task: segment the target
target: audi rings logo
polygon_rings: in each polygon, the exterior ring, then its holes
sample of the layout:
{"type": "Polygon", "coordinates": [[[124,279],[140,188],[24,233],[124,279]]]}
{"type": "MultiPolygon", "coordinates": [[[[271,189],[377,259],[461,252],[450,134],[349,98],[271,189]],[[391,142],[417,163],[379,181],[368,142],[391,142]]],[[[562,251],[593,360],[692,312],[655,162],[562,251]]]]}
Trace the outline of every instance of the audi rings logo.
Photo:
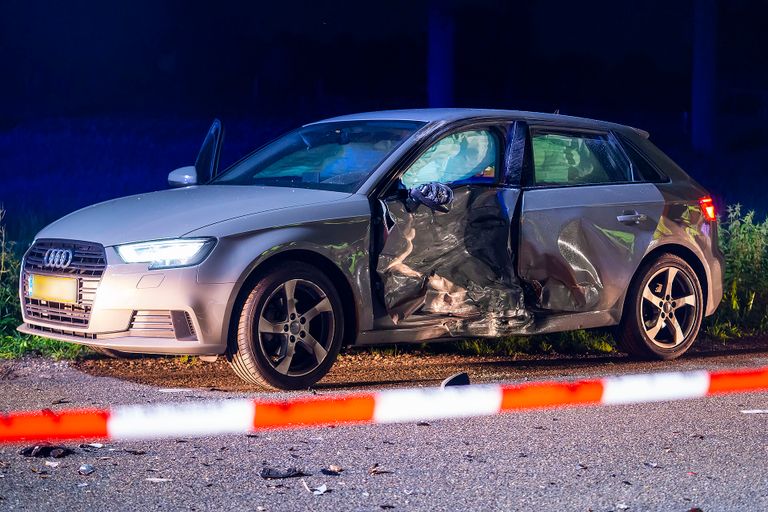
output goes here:
{"type": "Polygon", "coordinates": [[[62,269],[67,268],[73,260],[73,252],[68,249],[50,249],[46,251],[43,260],[44,266],[62,269]]]}

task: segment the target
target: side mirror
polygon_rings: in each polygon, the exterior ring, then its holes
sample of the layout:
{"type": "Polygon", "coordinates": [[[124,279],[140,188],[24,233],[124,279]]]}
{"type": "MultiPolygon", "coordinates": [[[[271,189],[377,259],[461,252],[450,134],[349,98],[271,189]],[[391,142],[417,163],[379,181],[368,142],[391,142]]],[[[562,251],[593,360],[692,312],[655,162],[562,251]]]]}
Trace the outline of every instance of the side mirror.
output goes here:
{"type": "Polygon", "coordinates": [[[195,166],[187,166],[176,169],[168,174],[168,184],[173,188],[185,187],[197,184],[197,172],[195,166]]]}
{"type": "Polygon", "coordinates": [[[409,190],[409,197],[406,203],[406,207],[410,206],[409,211],[413,211],[417,208],[419,204],[423,204],[434,211],[445,213],[449,211],[454,197],[453,191],[449,186],[442,183],[434,182],[419,185],[409,190]]]}

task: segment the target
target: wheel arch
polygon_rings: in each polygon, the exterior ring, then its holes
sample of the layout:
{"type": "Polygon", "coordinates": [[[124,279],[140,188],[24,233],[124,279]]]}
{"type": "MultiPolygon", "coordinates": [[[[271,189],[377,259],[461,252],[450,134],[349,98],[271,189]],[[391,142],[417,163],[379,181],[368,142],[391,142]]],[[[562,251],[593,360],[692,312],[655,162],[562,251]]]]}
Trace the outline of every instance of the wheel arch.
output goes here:
{"type": "MultiPolygon", "coordinates": [[[[701,258],[692,250],[686,246],[675,243],[670,243],[657,246],[645,255],[638,266],[627,288],[628,291],[636,280],[642,278],[640,271],[650,262],[657,260],[664,254],[672,254],[681,258],[692,267],[700,283],[702,291],[702,301],[705,306],[708,302],[709,288],[709,279],[707,271],[701,258]]],[[[626,308],[629,297],[626,293],[622,302],[622,317],[626,308]]]]}
{"type": "Polygon", "coordinates": [[[246,271],[234,296],[234,300],[225,320],[227,327],[227,335],[226,344],[231,343],[237,331],[237,312],[245,300],[253,284],[261,275],[272,267],[282,262],[299,261],[313,266],[326,274],[333,282],[341,299],[344,317],[344,337],[342,342],[343,346],[354,343],[358,330],[359,319],[354,292],[348,279],[333,261],[321,254],[307,249],[288,249],[269,256],[262,260],[257,260],[251,268],[246,271]]]}

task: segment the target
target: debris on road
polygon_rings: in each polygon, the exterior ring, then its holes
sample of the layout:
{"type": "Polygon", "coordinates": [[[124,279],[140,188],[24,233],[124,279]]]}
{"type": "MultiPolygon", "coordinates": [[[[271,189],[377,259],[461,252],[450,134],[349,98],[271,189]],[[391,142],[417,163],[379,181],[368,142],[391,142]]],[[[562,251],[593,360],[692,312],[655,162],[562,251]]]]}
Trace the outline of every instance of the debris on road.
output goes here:
{"type": "Polygon", "coordinates": [[[149,477],[144,480],[153,483],[158,483],[169,482],[173,480],[169,478],[149,477]]]}
{"type": "Polygon", "coordinates": [[[60,462],[56,461],[50,461],[46,460],[45,462],[45,466],[54,468],[59,466],[60,462]]]}
{"type": "Polygon", "coordinates": [[[440,387],[443,388],[451,386],[459,386],[470,385],[470,380],[469,376],[467,372],[460,372],[450,376],[442,381],[440,387]]]}
{"type": "Polygon", "coordinates": [[[318,487],[314,488],[310,488],[304,479],[300,480],[307,491],[312,493],[317,496],[322,495],[330,491],[327,486],[328,485],[323,484],[318,487]]]}
{"type": "Polygon", "coordinates": [[[81,449],[86,453],[95,451],[104,447],[104,444],[100,443],[87,443],[85,444],[80,444],[79,447],[81,449]]]}
{"type": "Polygon", "coordinates": [[[374,465],[369,468],[368,473],[370,475],[391,474],[392,472],[393,471],[386,470],[381,467],[378,463],[374,463],[374,465]]]}
{"type": "Polygon", "coordinates": [[[321,473],[325,475],[332,476],[339,476],[343,469],[341,466],[331,464],[328,468],[325,468],[321,469],[321,473]]]}
{"type": "Polygon", "coordinates": [[[78,473],[85,476],[89,475],[95,472],[95,468],[93,465],[87,464],[83,464],[78,468],[78,473]]]}
{"type": "Polygon", "coordinates": [[[132,449],[124,449],[123,451],[130,454],[135,455],[142,455],[146,454],[146,451],[142,450],[132,449]]]}
{"type": "Polygon", "coordinates": [[[27,447],[20,450],[19,454],[26,457],[46,458],[50,457],[55,458],[61,458],[74,453],[74,450],[62,446],[47,444],[40,444],[27,447]]]}
{"type": "Polygon", "coordinates": [[[311,476],[310,474],[306,473],[302,470],[294,467],[290,467],[284,470],[280,470],[275,468],[270,468],[266,467],[261,470],[260,475],[264,479],[279,479],[299,477],[306,476],[311,476]]]}

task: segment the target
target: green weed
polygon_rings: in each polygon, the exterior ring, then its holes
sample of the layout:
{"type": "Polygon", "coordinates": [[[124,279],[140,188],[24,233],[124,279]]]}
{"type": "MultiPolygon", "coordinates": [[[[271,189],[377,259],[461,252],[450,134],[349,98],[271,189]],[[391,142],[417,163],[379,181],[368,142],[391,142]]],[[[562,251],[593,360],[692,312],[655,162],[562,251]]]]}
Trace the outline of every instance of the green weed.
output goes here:
{"type": "Polygon", "coordinates": [[[716,313],[705,321],[705,332],[717,339],[724,340],[760,334],[768,332],[768,232],[768,219],[757,223],[753,210],[742,214],[741,205],[728,206],[725,221],[719,223],[719,244],[725,258],[724,281],[724,298],[716,313]]]}

